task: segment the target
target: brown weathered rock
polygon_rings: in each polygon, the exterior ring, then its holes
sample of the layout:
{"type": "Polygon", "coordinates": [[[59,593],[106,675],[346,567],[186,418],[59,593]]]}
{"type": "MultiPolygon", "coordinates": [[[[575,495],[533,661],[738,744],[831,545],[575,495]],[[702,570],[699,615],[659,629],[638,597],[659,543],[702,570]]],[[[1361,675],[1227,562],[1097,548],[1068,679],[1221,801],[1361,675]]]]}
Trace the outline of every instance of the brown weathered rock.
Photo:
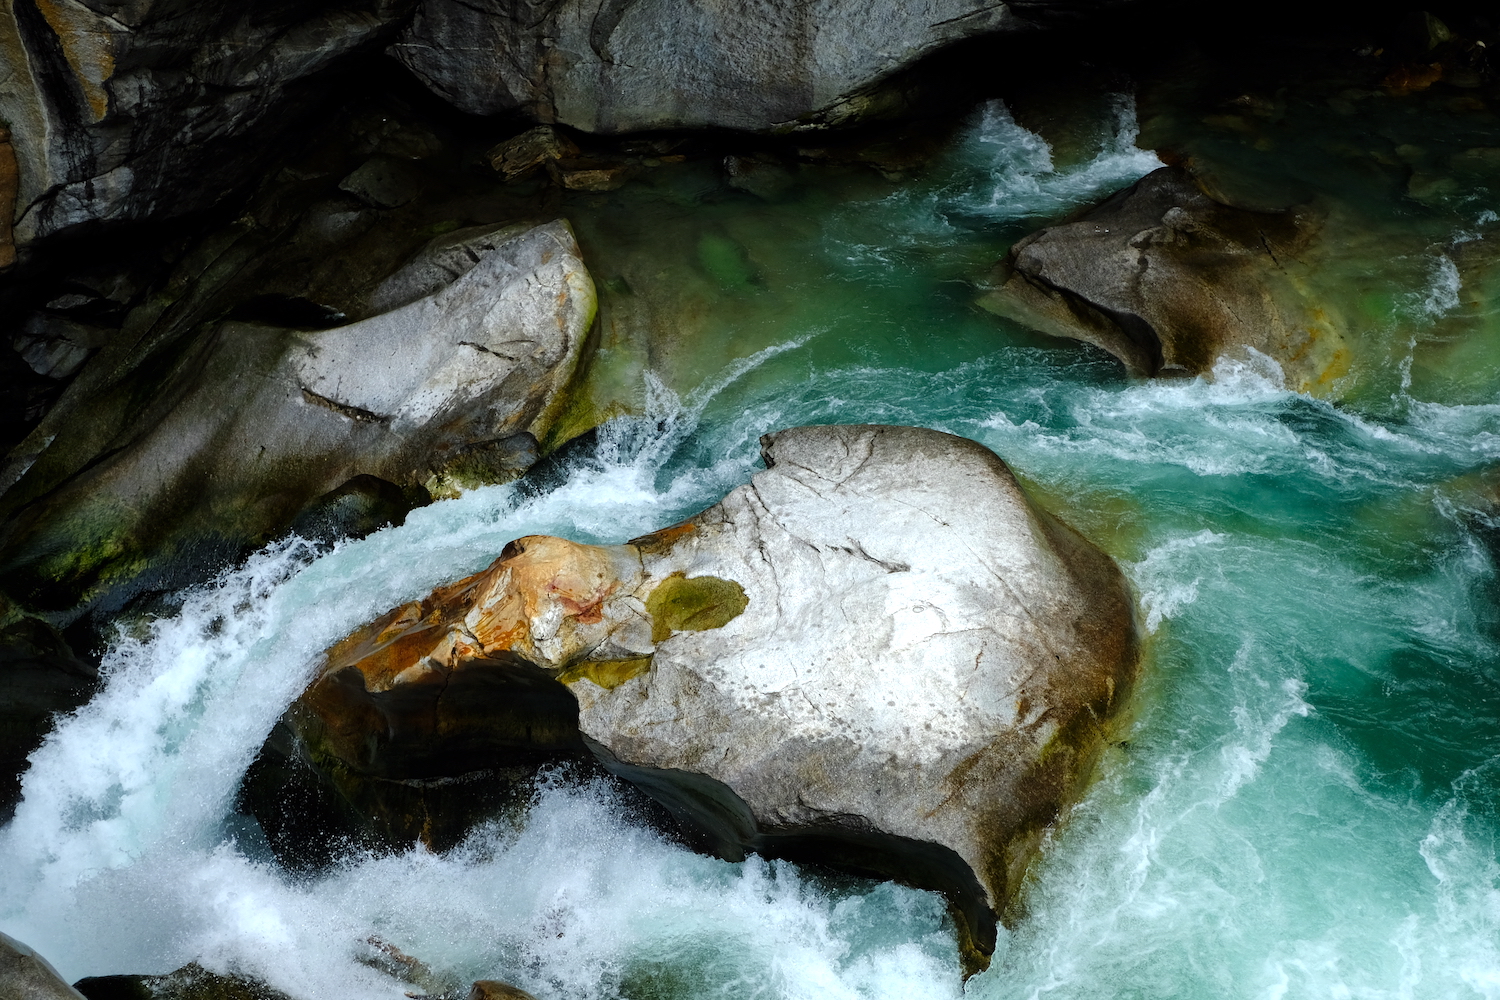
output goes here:
{"type": "Polygon", "coordinates": [[[532,994],[503,982],[495,980],[481,980],[474,983],[468,996],[468,1000],[537,1000],[532,994]]]}
{"type": "Polygon", "coordinates": [[[236,976],[212,973],[195,962],[165,975],[116,975],[84,978],[75,985],[76,991],[88,1000],[292,1000],[287,995],[260,982],[236,976]]]}
{"type": "Polygon", "coordinates": [[[587,746],[604,765],[661,802],[705,850],[734,859],[750,851],[817,860],[945,892],[956,907],[966,961],[977,968],[995,946],[995,916],[1009,904],[1044,829],[1079,792],[1113,713],[1133,679],[1137,657],[1133,610],[1123,577],[1108,557],[1029,501],[1001,460],[974,442],[921,428],[803,427],[763,438],[767,470],[689,521],[621,546],[595,546],[539,535],[513,541],[490,568],[395,610],[331,648],[322,671],[285,717],[307,757],[351,803],[368,792],[369,780],[460,775],[546,750],[587,746]]]}
{"type": "Polygon", "coordinates": [[[1003,286],[980,301],[985,308],[1043,332],[1093,343],[1117,356],[1135,376],[1206,374],[1220,356],[1253,348],[1281,364],[1290,388],[1311,392],[1328,391],[1352,363],[1341,319],[1305,291],[1303,255],[1318,232],[1318,220],[1309,208],[1264,214],[1226,206],[1208,198],[1182,169],[1161,168],[1072,222],[1049,227],[1023,239],[1012,249],[1003,286]]]}
{"type": "Polygon", "coordinates": [[[633,172],[631,165],[622,163],[606,164],[561,164],[560,174],[564,187],[573,190],[600,192],[616,190],[624,185],[633,172]]]}
{"type": "Polygon", "coordinates": [[[537,169],[562,159],[579,156],[580,150],[572,140],[551,126],[545,125],[528,130],[497,146],[489,152],[488,157],[493,168],[508,181],[526,176],[537,169]]]}

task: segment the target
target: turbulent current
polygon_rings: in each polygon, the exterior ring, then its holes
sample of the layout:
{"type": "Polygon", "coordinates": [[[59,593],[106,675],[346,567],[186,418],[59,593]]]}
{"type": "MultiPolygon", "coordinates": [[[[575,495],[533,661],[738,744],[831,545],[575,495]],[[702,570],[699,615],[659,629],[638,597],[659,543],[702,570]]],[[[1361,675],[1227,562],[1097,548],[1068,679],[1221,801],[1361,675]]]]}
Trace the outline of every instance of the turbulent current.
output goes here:
{"type": "MultiPolygon", "coordinates": [[[[1126,184],[1158,165],[1136,147],[1128,101],[1117,105],[1092,158],[1062,165],[998,103],[982,109],[948,158],[918,182],[814,191],[783,209],[720,202],[703,216],[745,249],[743,288],[725,278],[713,322],[720,350],[642,370],[629,408],[546,479],[478,490],[414,512],[404,525],[320,554],[296,541],[260,553],[213,585],[182,595],[181,611],[117,641],[105,656],[106,686],[35,753],[15,820],[0,831],[0,926],[46,954],[65,976],[165,972],[191,961],[256,977],[303,1000],[399,997],[413,988],[380,970],[374,940],[395,946],[456,983],[495,977],[552,998],[841,997],[1500,997],[1500,582],[1463,477],[1500,459],[1500,406],[1413,398],[1408,382],[1372,403],[1336,405],[1285,392],[1269,359],[1221,360],[1211,379],[1130,382],[1102,352],[1014,329],[973,308],[973,277],[1022,233],[1126,184]],[[1039,499],[1109,550],[1132,579],[1149,641],[1134,710],[1085,799],[1053,833],[990,969],[963,985],[944,904],[937,895],[755,859],[736,865],[693,854],[648,826],[622,790],[560,771],[543,777],[525,814],[479,831],[453,852],[348,857],[331,872],[296,878],[275,866],[253,821],[235,814],[236,787],[255,753],[328,644],[394,605],[490,563],[507,540],[536,531],[611,543],[663,526],[716,501],[758,467],[757,436],[780,427],[819,422],[888,422],[933,426],[982,441],[1007,460],[1039,499]]],[[[1426,284],[1397,289],[1413,339],[1457,303],[1451,268],[1430,267],[1426,284]]],[[[607,235],[575,217],[596,275],[607,279],[607,235]]],[[[682,193],[662,190],[618,211],[668,218],[682,193]]]]}

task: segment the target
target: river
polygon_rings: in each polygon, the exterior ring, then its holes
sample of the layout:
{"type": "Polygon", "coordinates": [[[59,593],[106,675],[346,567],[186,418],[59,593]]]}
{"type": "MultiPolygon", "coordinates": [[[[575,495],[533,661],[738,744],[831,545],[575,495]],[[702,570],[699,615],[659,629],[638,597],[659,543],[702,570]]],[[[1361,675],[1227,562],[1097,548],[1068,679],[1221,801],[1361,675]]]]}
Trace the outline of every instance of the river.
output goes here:
{"type": "MultiPolygon", "coordinates": [[[[1500,459],[1500,404],[1419,396],[1409,379],[1341,404],[1288,393],[1269,358],[1221,359],[1211,379],[1131,382],[1103,352],[1016,329],[975,308],[973,280],[1019,236],[1156,168],[1155,156],[1137,149],[1129,95],[1113,99],[1093,155],[1062,164],[997,101],[977,110],[948,154],[919,178],[899,183],[842,175],[769,207],[747,196],[703,202],[704,175],[690,164],[624,198],[580,201],[572,217],[598,281],[633,252],[675,253],[700,284],[697,334],[643,347],[605,339],[591,382],[601,413],[621,412],[545,480],[486,488],[412,512],[405,525],[320,553],[299,542],[275,546],[182,600],[180,611],[116,641],[105,657],[106,686],[36,751],[16,818],[0,832],[0,928],[39,949],[67,976],[165,972],[190,961],[259,978],[301,1000],[397,999],[412,988],[372,966],[375,936],[458,982],[495,977],[552,998],[1065,998],[1500,997],[1500,619],[1494,563],[1464,479],[1500,459]],[[757,436],[784,426],[830,422],[918,423],[974,438],[1004,456],[1038,498],[1120,560],[1136,591],[1148,643],[1135,705],[1086,797],[1051,835],[989,970],[963,985],[943,900],[928,893],[755,859],[736,865],[693,854],[643,821],[630,792],[559,769],[540,780],[531,806],[445,854],[349,855],[329,873],[297,878],[277,868],[253,822],[234,811],[237,784],[278,716],[306,683],[320,649],[388,608],[490,563],[508,539],[535,532],[613,543],[667,525],[716,501],[758,467],[757,436]]],[[[1388,289],[1412,343],[1459,305],[1450,263],[1435,249],[1419,283],[1388,289]]]]}

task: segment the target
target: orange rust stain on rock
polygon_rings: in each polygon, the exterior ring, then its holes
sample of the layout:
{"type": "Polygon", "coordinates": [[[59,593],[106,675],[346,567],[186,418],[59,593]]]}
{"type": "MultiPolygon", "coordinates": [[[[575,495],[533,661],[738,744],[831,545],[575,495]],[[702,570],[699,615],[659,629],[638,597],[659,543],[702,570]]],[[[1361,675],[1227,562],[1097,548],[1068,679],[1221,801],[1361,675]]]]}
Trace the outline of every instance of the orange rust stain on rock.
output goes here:
{"type": "Polygon", "coordinates": [[[452,671],[467,662],[507,650],[532,655],[530,623],[551,606],[561,609],[565,620],[584,625],[603,622],[605,603],[621,586],[608,551],[548,536],[529,536],[509,543],[499,558],[482,572],[435,590],[426,600],[404,604],[330,648],[322,678],[348,666],[360,670],[368,690],[385,690],[394,684],[433,679],[427,672],[404,673],[426,660],[452,671]]]}
{"type": "Polygon", "coordinates": [[[109,95],[103,86],[115,72],[114,36],[107,19],[84,5],[66,0],[36,0],[37,7],[57,37],[65,59],[73,73],[95,122],[102,121],[109,113],[109,95]]]}
{"type": "Polygon", "coordinates": [[[663,551],[685,536],[698,531],[698,525],[691,521],[686,521],[634,539],[627,543],[644,551],[663,551]]]}

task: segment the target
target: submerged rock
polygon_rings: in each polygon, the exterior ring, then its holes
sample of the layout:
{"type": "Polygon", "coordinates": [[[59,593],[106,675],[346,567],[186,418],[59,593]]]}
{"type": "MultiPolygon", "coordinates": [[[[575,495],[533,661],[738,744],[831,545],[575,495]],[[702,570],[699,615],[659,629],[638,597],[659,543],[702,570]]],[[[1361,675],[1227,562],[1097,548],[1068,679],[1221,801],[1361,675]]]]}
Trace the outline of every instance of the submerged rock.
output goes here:
{"type": "Polygon", "coordinates": [[[1137,642],[1127,583],[1109,557],[1030,501],[1000,458],[972,441],[915,427],[803,427],[764,437],[765,470],[714,506],[683,523],[621,546],[595,546],[539,535],[512,541],[491,568],[395,610],[332,648],[318,677],[284,717],[305,755],[355,807],[370,777],[458,775],[541,750],[586,745],[604,765],[665,805],[699,847],[733,860],[754,852],[818,861],[945,892],[958,915],[966,963],[982,966],[995,945],[996,917],[1013,897],[1043,830],[1078,793],[1136,668],[1137,642]]]}
{"type": "Polygon", "coordinates": [[[8,1000],[83,1000],[82,995],[68,984],[44,958],[26,945],[0,932],[0,996],[8,1000]]]}
{"type": "Polygon", "coordinates": [[[1043,332],[1096,344],[1121,360],[1131,374],[1142,376],[1196,375],[1208,372],[1220,356],[1251,348],[1279,362],[1291,389],[1325,393],[1348,371],[1352,360],[1341,320],[1307,292],[1301,256],[1318,232],[1318,221],[1309,208],[1275,213],[1254,212],[1214,202],[1178,167],[1157,170],[1071,222],[1044,229],[1016,243],[1007,262],[1004,285],[980,301],[985,308],[1043,332]]]}
{"type": "MultiPolygon", "coordinates": [[[[374,476],[405,489],[432,489],[477,475],[507,478],[530,462],[566,400],[595,312],[594,288],[566,222],[536,227],[497,244],[447,287],[382,314],[333,328],[308,331],[225,318],[169,354],[167,367],[97,391],[69,419],[43,423],[17,482],[0,498],[0,570],[12,595],[32,606],[68,607],[81,598],[107,611],[143,589],[168,589],[280,533],[309,502],[360,475],[374,476]]],[[[69,392],[89,392],[81,380],[69,392]]]]}
{"type": "Polygon", "coordinates": [[[506,180],[515,180],[526,176],[538,169],[562,159],[578,156],[580,149],[570,138],[551,126],[543,125],[529,130],[498,145],[488,153],[488,159],[495,170],[506,180]]]}
{"type": "Polygon", "coordinates": [[[466,1000],[537,1000],[532,994],[503,982],[495,980],[479,980],[473,984],[466,1000]]]}
{"type": "Polygon", "coordinates": [[[86,978],[75,984],[76,991],[88,1000],[292,1000],[287,995],[256,981],[237,976],[218,975],[194,963],[164,975],[117,975],[86,978]]]}

